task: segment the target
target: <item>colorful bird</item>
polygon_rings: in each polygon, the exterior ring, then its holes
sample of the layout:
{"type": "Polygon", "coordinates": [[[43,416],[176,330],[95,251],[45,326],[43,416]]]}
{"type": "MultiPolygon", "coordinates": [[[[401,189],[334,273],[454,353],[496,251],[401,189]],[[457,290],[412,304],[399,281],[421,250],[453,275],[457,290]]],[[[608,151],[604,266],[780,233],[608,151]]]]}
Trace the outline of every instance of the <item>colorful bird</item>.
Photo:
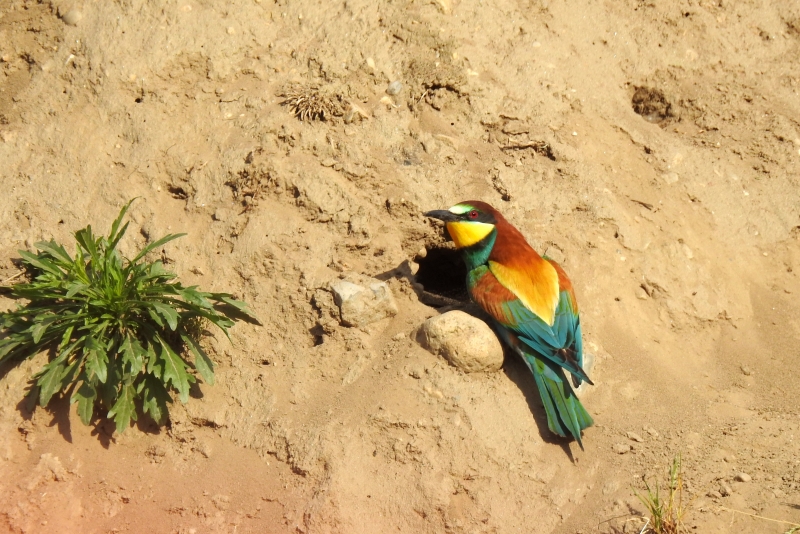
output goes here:
{"type": "Polygon", "coordinates": [[[555,261],[539,255],[528,243],[520,232],[489,204],[479,201],[460,202],[448,210],[429,211],[424,215],[443,221],[457,249],[461,251],[467,267],[467,288],[473,300],[494,318],[497,333],[524,361],[534,376],[544,405],[550,430],[562,437],[572,436],[582,448],[581,431],[593,424],[593,420],[579,401],[565,374],[565,370],[571,374],[572,383],[576,388],[584,381],[594,385],[583,369],[583,354],[579,313],[572,285],[565,272],[555,261]]]}

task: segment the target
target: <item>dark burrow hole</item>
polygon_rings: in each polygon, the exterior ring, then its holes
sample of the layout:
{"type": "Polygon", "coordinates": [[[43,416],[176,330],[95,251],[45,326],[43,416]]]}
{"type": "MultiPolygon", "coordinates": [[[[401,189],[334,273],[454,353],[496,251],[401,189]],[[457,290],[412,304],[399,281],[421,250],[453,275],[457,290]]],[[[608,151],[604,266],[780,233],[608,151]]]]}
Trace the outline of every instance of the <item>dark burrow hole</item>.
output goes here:
{"type": "Polygon", "coordinates": [[[417,260],[419,269],[415,276],[415,281],[422,285],[426,292],[451,299],[465,302],[470,300],[466,287],[466,279],[467,273],[465,265],[460,253],[452,248],[440,247],[427,247],[427,255],[417,260]]]}
{"type": "Polygon", "coordinates": [[[177,186],[166,186],[169,192],[174,198],[179,199],[187,199],[188,195],[186,191],[182,188],[177,186]]]}
{"type": "Polygon", "coordinates": [[[644,86],[636,86],[631,102],[633,110],[649,122],[658,123],[663,123],[676,116],[675,110],[672,104],[662,91],[657,89],[644,86]]]}

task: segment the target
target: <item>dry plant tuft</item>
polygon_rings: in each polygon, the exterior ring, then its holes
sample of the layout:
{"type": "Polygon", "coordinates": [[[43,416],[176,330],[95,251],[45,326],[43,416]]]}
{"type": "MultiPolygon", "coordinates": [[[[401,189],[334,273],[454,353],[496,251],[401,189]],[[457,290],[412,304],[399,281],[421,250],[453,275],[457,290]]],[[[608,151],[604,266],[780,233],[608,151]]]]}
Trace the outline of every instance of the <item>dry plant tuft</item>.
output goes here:
{"type": "Polygon", "coordinates": [[[657,480],[653,488],[643,476],[643,481],[645,488],[645,494],[634,490],[635,495],[646,507],[650,516],[643,534],[679,534],[686,531],[683,524],[683,517],[687,511],[683,503],[683,481],[681,469],[681,457],[679,453],[673,460],[669,473],[669,483],[666,495],[662,496],[657,480]]]}
{"type": "Polygon", "coordinates": [[[296,85],[288,88],[278,95],[285,99],[280,103],[285,106],[301,121],[312,120],[329,120],[333,117],[343,115],[341,97],[322,90],[314,86],[302,86],[296,85]]]}

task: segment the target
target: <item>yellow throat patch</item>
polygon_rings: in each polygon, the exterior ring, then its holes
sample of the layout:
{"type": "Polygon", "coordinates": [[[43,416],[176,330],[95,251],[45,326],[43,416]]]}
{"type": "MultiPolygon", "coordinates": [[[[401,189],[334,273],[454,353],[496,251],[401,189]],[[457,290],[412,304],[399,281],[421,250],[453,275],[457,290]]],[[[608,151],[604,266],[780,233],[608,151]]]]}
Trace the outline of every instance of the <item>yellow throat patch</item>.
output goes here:
{"type": "Polygon", "coordinates": [[[471,246],[479,242],[491,233],[495,226],[489,223],[460,221],[458,222],[448,222],[446,226],[449,234],[453,240],[457,248],[463,248],[471,246]]]}

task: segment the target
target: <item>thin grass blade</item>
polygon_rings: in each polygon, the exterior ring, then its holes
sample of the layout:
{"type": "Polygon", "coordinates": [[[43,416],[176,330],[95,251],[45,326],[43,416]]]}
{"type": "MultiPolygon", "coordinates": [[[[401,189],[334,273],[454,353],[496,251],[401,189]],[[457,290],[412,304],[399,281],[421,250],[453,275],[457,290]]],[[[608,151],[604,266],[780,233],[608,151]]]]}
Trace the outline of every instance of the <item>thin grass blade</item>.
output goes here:
{"type": "MultiPolygon", "coordinates": [[[[112,224],[111,230],[109,236],[109,242],[118,242],[119,240],[124,234],[127,227],[127,222],[122,231],[117,234],[117,231],[124,217],[132,203],[139,197],[134,197],[125,204],[121,209],[117,217],[112,224]]],[[[114,248],[116,245],[110,245],[110,248],[114,248]]]]}

